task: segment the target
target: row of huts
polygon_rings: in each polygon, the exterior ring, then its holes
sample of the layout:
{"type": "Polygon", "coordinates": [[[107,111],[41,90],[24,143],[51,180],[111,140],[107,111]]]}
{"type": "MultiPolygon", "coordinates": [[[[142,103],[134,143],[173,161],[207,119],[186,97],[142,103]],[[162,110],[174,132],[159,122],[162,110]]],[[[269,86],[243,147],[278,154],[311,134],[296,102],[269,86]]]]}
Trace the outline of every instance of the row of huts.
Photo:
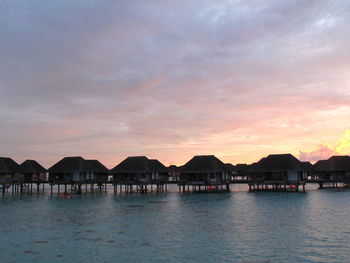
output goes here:
{"type": "Polygon", "coordinates": [[[33,160],[27,160],[19,164],[9,158],[0,157],[0,184],[4,194],[7,187],[14,186],[21,190],[26,184],[31,186],[36,184],[38,189],[40,184],[48,183],[52,186],[69,185],[80,192],[82,185],[94,187],[96,185],[100,187],[109,183],[115,186],[124,187],[131,191],[134,185],[143,191],[149,186],[156,185],[157,190],[162,190],[168,183],[174,183],[179,186],[179,190],[210,191],[229,190],[229,184],[244,183],[249,185],[250,190],[279,190],[298,191],[300,186],[305,190],[305,183],[318,183],[321,188],[329,184],[334,187],[341,186],[350,187],[350,156],[334,156],[326,160],[319,161],[313,165],[308,162],[302,162],[290,154],[274,154],[263,158],[257,162],[250,165],[244,164],[235,165],[224,163],[213,155],[201,155],[195,156],[183,166],[178,167],[173,165],[168,167],[164,166],[160,161],[143,156],[129,157],[110,170],[97,160],[87,160],[81,157],[65,157],[47,170],[37,162],[33,160]]]}

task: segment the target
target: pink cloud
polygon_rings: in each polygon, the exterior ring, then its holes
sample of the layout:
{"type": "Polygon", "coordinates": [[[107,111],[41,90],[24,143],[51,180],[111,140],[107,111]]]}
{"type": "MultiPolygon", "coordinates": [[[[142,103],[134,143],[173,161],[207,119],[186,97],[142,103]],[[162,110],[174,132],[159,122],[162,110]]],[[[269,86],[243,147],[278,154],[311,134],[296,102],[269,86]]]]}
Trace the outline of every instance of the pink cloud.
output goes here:
{"type": "Polygon", "coordinates": [[[302,161],[306,161],[315,162],[319,160],[324,160],[329,158],[333,155],[336,155],[336,152],[330,147],[326,145],[319,145],[317,149],[310,151],[300,151],[299,155],[299,159],[302,161]]]}

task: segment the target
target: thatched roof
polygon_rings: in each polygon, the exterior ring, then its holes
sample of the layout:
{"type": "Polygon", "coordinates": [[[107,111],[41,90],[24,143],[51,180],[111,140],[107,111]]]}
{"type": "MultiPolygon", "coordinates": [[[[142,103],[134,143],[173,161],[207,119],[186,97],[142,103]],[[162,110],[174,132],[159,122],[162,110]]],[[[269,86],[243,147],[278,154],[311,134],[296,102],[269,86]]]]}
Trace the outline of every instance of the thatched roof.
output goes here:
{"type": "Polygon", "coordinates": [[[87,168],[87,171],[93,173],[103,173],[107,174],[109,173],[109,169],[107,168],[101,163],[97,160],[85,160],[87,168]]]}
{"type": "Polygon", "coordinates": [[[302,163],[296,158],[293,155],[289,154],[272,154],[262,159],[251,167],[252,171],[257,172],[263,172],[284,171],[289,171],[293,170],[300,171],[304,171],[305,169],[302,163]]]}
{"type": "Polygon", "coordinates": [[[5,173],[3,174],[10,173],[21,173],[21,171],[20,167],[15,161],[10,158],[4,157],[0,157],[0,173],[5,173]]]}
{"type": "Polygon", "coordinates": [[[85,173],[83,172],[100,173],[109,173],[109,170],[102,164],[97,160],[86,160],[83,158],[79,156],[75,157],[65,157],[50,168],[48,169],[49,173],[69,173],[80,172],[85,173]]]}
{"type": "Polygon", "coordinates": [[[348,156],[333,156],[327,160],[330,162],[330,169],[334,171],[350,171],[350,157],[348,156]]]}
{"type": "Polygon", "coordinates": [[[314,167],[315,171],[350,171],[350,156],[333,156],[326,160],[321,160],[316,163],[315,163],[314,167]]]}
{"type": "Polygon", "coordinates": [[[314,171],[326,171],[330,170],[329,165],[329,164],[328,160],[321,160],[317,161],[313,166],[314,166],[314,171]]]}
{"type": "Polygon", "coordinates": [[[223,162],[213,155],[197,155],[199,156],[195,156],[182,167],[181,167],[180,171],[183,172],[209,172],[228,171],[227,167],[223,162]]]}
{"type": "Polygon", "coordinates": [[[20,164],[20,166],[22,173],[28,173],[33,174],[46,173],[46,169],[37,162],[38,161],[32,160],[27,160],[20,164]]]}
{"type": "MultiPolygon", "coordinates": [[[[256,171],[256,170],[258,166],[258,162],[255,162],[253,163],[249,165],[248,164],[247,172],[252,172],[256,171]]],[[[264,156],[263,160],[265,158],[264,156]]],[[[260,162],[262,160],[261,158],[260,162]]]]}
{"type": "Polygon", "coordinates": [[[314,167],[313,166],[310,162],[302,162],[302,165],[305,171],[312,171],[314,167]]]}
{"type": "Polygon", "coordinates": [[[153,159],[149,159],[145,156],[135,156],[133,157],[129,157],[124,160],[116,166],[110,171],[115,172],[158,172],[165,171],[167,170],[165,166],[160,162],[157,160],[153,159]]]}
{"type": "Polygon", "coordinates": [[[229,163],[225,163],[226,170],[231,172],[235,171],[235,166],[233,164],[229,163]]]}
{"type": "Polygon", "coordinates": [[[167,167],[162,164],[159,160],[155,159],[150,159],[149,162],[149,164],[152,170],[161,172],[162,171],[166,172],[167,171],[168,171],[167,167]]]}
{"type": "Polygon", "coordinates": [[[238,171],[247,171],[249,168],[250,167],[246,164],[238,164],[235,166],[235,170],[238,171]]]}
{"type": "Polygon", "coordinates": [[[179,169],[180,168],[175,165],[171,165],[167,167],[168,170],[174,172],[178,171],[179,169]]]}
{"type": "Polygon", "coordinates": [[[61,160],[47,170],[51,173],[67,173],[82,172],[86,172],[87,170],[87,166],[85,161],[82,157],[78,156],[79,157],[66,157],[61,160]]]}

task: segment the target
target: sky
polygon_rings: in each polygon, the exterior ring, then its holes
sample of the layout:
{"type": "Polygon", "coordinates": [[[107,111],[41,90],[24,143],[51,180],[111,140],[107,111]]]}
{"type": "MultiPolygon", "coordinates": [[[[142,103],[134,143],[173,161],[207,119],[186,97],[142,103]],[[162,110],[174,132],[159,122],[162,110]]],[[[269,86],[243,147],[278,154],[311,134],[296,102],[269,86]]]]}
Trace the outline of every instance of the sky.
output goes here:
{"type": "Polygon", "coordinates": [[[8,156],[19,162],[29,159],[35,159],[48,168],[64,156],[80,156],[97,159],[111,168],[128,156],[143,155],[158,159],[165,164],[183,164],[196,154],[214,154],[226,163],[252,163],[269,154],[278,153],[291,153],[302,160],[314,162],[335,155],[350,153],[350,0],[307,0],[299,1],[285,0],[219,0],[186,1],[176,0],[121,0],[117,1],[73,0],[52,1],[42,0],[1,0],[0,8],[0,156],[8,156]]]}

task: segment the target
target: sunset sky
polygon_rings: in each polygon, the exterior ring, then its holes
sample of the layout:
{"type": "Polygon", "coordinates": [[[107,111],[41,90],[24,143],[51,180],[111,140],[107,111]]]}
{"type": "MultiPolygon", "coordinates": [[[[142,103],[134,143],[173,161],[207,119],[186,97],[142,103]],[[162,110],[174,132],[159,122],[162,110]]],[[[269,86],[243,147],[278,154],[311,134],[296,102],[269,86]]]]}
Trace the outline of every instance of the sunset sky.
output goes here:
{"type": "Polygon", "coordinates": [[[88,0],[60,1],[34,0],[1,0],[0,8],[0,156],[9,156],[18,162],[34,158],[48,168],[64,156],[80,155],[86,158],[97,158],[110,168],[128,156],[141,155],[157,158],[165,164],[183,164],[196,154],[214,154],[223,161],[233,163],[254,162],[271,153],[291,153],[303,160],[325,159],[334,154],[350,154],[350,1],[324,0],[283,1],[279,0],[183,1],[149,0],[101,1],[88,0]]]}

